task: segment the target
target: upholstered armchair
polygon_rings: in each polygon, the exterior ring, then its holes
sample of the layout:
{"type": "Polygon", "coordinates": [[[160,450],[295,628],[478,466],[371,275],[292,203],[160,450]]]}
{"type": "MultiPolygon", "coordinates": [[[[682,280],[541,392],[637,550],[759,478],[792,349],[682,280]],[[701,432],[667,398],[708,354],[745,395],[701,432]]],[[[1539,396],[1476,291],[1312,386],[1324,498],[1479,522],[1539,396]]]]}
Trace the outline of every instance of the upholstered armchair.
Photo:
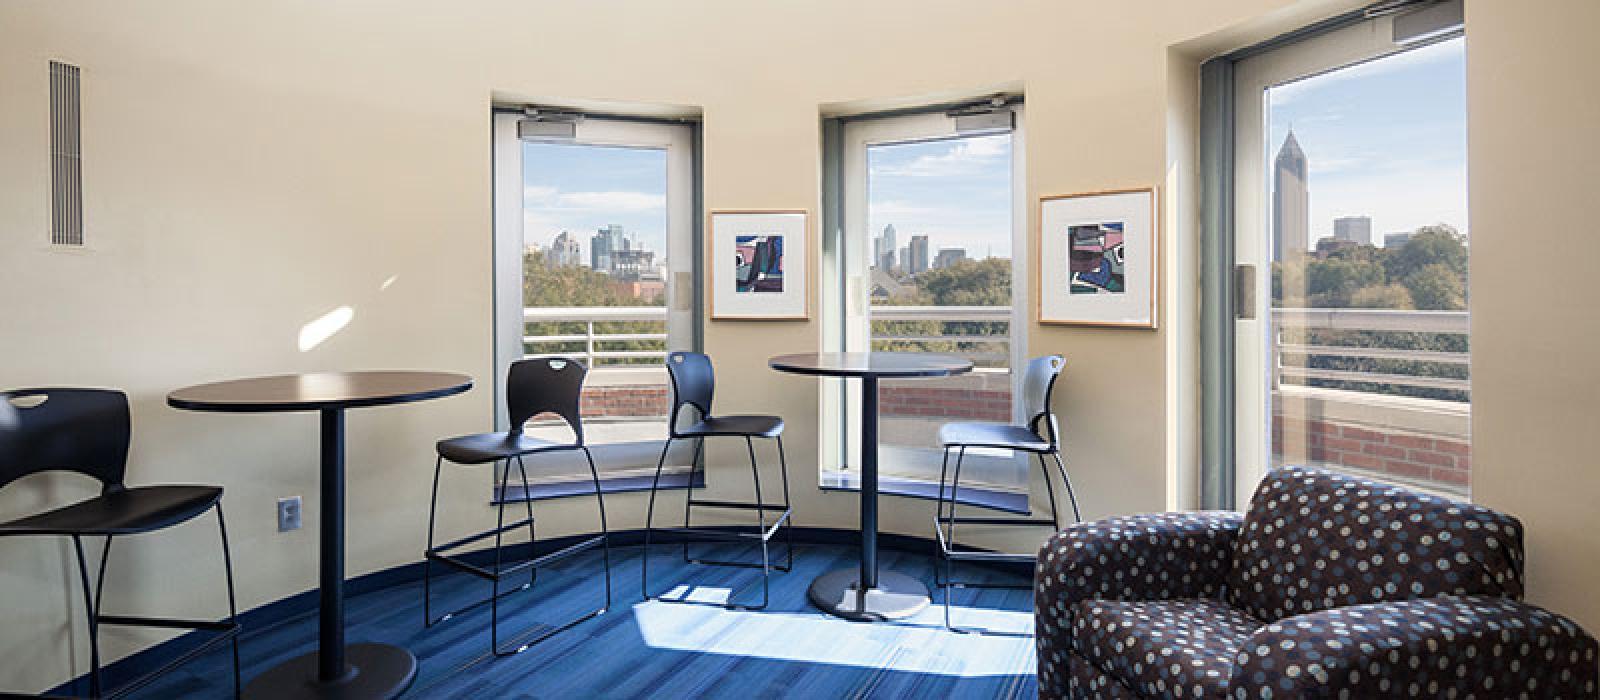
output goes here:
{"type": "Polygon", "coordinates": [[[1247,513],[1197,512],[1120,517],[1075,525],[1051,537],[1040,553],[1035,585],[1040,697],[1049,698],[1280,698],[1471,697],[1596,698],[1600,664],[1596,640],[1564,616],[1524,603],[1522,527],[1515,518],[1481,507],[1316,469],[1292,467],[1272,471],[1257,490],[1247,513]]]}

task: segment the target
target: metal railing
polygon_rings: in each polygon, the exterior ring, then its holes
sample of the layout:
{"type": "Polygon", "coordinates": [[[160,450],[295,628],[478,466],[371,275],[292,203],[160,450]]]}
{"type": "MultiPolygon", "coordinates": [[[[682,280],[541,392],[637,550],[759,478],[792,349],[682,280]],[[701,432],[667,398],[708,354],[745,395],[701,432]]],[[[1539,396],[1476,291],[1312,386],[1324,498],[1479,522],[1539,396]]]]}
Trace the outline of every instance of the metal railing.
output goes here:
{"type": "Polygon", "coordinates": [[[610,362],[614,368],[617,360],[653,359],[649,366],[655,366],[665,362],[667,334],[665,330],[668,309],[663,306],[645,307],[524,307],[524,324],[543,323],[583,323],[583,332],[552,334],[525,334],[523,340],[526,357],[554,354],[568,355],[579,354],[588,367],[598,369],[610,362]],[[596,331],[596,324],[613,322],[651,322],[663,324],[662,332],[622,332],[596,331]],[[605,344],[626,341],[645,341],[661,345],[661,350],[628,350],[606,349],[605,344]],[[554,350],[554,346],[569,345],[582,342],[582,351],[576,352],[554,350]]]}
{"type": "MultiPolygon", "coordinates": [[[[931,321],[945,324],[956,322],[1010,323],[1012,316],[1012,308],[999,306],[905,306],[877,305],[870,308],[870,321],[875,322],[931,321]]],[[[987,335],[974,333],[952,332],[949,325],[942,325],[939,333],[873,333],[871,339],[875,343],[883,342],[912,344],[938,352],[940,343],[981,343],[987,346],[999,346],[1001,350],[973,351],[958,351],[954,352],[977,363],[1007,363],[1010,358],[1010,335],[987,335]]]]}
{"type": "Polygon", "coordinates": [[[1296,308],[1272,310],[1273,336],[1273,386],[1279,386],[1283,379],[1312,380],[1470,392],[1470,379],[1434,376],[1417,372],[1401,373],[1319,368],[1284,363],[1285,355],[1303,358],[1307,365],[1313,357],[1394,360],[1466,366],[1470,363],[1470,353],[1396,347],[1336,345],[1285,339],[1295,331],[1368,331],[1466,335],[1469,331],[1469,317],[1466,311],[1423,311],[1413,310],[1296,308]]]}

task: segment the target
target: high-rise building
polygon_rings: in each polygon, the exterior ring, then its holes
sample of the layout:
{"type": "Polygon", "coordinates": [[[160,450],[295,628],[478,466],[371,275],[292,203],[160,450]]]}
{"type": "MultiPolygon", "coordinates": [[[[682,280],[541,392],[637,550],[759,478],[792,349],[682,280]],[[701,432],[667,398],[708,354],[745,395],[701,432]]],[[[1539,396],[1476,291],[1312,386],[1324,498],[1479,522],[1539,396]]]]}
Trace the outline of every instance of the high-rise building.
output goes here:
{"type": "Polygon", "coordinates": [[[912,235],[907,247],[907,256],[903,262],[907,273],[914,275],[929,270],[929,239],[927,235],[912,235]]]}
{"type": "Polygon", "coordinates": [[[873,263],[883,270],[888,271],[895,269],[896,243],[896,231],[893,223],[885,226],[882,232],[873,242],[873,263]]]}
{"type": "Polygon", "coordinates": [[[581,247],[576,237],[563,230],[552,240],[549,248],[546,252],[546,266],[551,267],[572,267],[581,265],[582,255],[581,247]]]}
{"type": "Polygon", "coordinates": [[[1336,240],[1353,242],[1359,245],[1371,245],[1373,241],[1372,234],[1371,218],[1366,216],[1352,216],[1350,217],[1339,217],[1334,220],[1334,227],[1333,236],[1336,240]]]}
{"type": "Polygon", "coordinates": [[[938,269],[950,267],[967,258],[966,249],[956,248],[948,248],[944,249],[940,249],[933,261],[932,265],[934,269],[938,269]]]}
{"type": "Polygon", "coordinates": [[[616,251],[627,250],[629,247],[623,226],[612,224],[597,230],[596,234],[591,237],[591,268],[597,271],[611,274],[614,265],[612,252],[616,251]]]}
{"type": "Polygon", "coordinates": [[[1384,235],[1384,247],[1387,249],[1397,249],[1405,246],[1409,241],[1413,235],[1411,232],[1399,232],[1384,235]]]}
{"type": "Polygon", "coordinates": [[[1304,255],[1309,243],[1309,197],[1307,175],[1307,157],[1290,130],[1276,157],[1273,170],[1273,197],[1272,260],[1277,261],[1292,260],[1304,255]]]}

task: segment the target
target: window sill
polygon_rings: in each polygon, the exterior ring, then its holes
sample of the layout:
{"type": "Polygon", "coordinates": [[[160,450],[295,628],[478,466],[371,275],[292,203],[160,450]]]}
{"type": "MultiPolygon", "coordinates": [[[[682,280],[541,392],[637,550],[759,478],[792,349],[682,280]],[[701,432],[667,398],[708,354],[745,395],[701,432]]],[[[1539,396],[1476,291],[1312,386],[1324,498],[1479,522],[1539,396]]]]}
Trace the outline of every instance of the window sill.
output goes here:
{"type": "MultiPolygon", "coordinates": [[[[963,485],[958,492],[957,504],[986,508],[1021,515],[1032,515],[1028,494],[991,488],[963,485]]],[[[889,476],[879,476],[879,493],[928,500],[938,500],[940,496],[940,486],[932,481],[889,476]]],[[[859,475],[853,472],[832,471],[823,473],[819,486],[824,491],[860,491],[859,475]]]]}
{"type": "MultiPolygon", "coordinates": [[[[496,494],[491,500],[491,506],[505,502],[538,501],[577,496],[593,495],[593,480],[589,478],[575,478],[571,480],[532,484],[525,492],[520,484],[507,487],[505,494],[496,494]]],[[[602,494],[650,491],[654,475],[633,475],[629,476],[601,476],[600,487],[602,494]]],[[[662,473],[658,489],[667,490],[685,489],[690,487],[697,488],[705,488],[704,471],[693,472],[680,471],[662,473]]]]}

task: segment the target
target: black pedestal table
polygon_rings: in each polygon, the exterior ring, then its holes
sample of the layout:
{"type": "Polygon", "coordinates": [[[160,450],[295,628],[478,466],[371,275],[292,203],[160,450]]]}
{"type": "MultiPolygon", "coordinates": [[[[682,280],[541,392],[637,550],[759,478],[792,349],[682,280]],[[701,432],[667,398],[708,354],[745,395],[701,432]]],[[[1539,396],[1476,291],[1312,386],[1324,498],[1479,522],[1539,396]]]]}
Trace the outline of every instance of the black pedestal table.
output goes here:
{"type": "Polygon", "coordinates": [[[907,617],[924,609],[930,601],[928,588],[918,579],[890,570],[880,571],[877,564],[878,475],[878,382],[880,378],[902,379],[943,377],[968,372],[974,367],[971,362],[947,355],[895,352],[865,352],[861,353],[810,353],[783,355],[770,358],[769,366],[778,371],[808,375],[861,379],[860,525],[862,544],[859,569],[843,569],[824,574],[813,581],[808,593],[812,602],[826,612],[849,619],[878,621],[907,617]]]}
{"type": "Polygon", "coordinates": [[[393,698],[407,689],[416,675],[417,660],[411,652],[397,646],[375,643],[345,644],[343,596],[345,528],[344,419],[346,409],[414,402],[459,394],[472,388],[471,377],[452,373],[409,371],[358,371],[286,375],[226,381],[183,388],[168,394],[168,405],[185,410],[246,413],[316,411],[321,415],[320,478],[321,504],[319,573],[320,579],[320,618],[318,651],[293,658],[255,677],[244,690],[247,698],[393,698]]]}

